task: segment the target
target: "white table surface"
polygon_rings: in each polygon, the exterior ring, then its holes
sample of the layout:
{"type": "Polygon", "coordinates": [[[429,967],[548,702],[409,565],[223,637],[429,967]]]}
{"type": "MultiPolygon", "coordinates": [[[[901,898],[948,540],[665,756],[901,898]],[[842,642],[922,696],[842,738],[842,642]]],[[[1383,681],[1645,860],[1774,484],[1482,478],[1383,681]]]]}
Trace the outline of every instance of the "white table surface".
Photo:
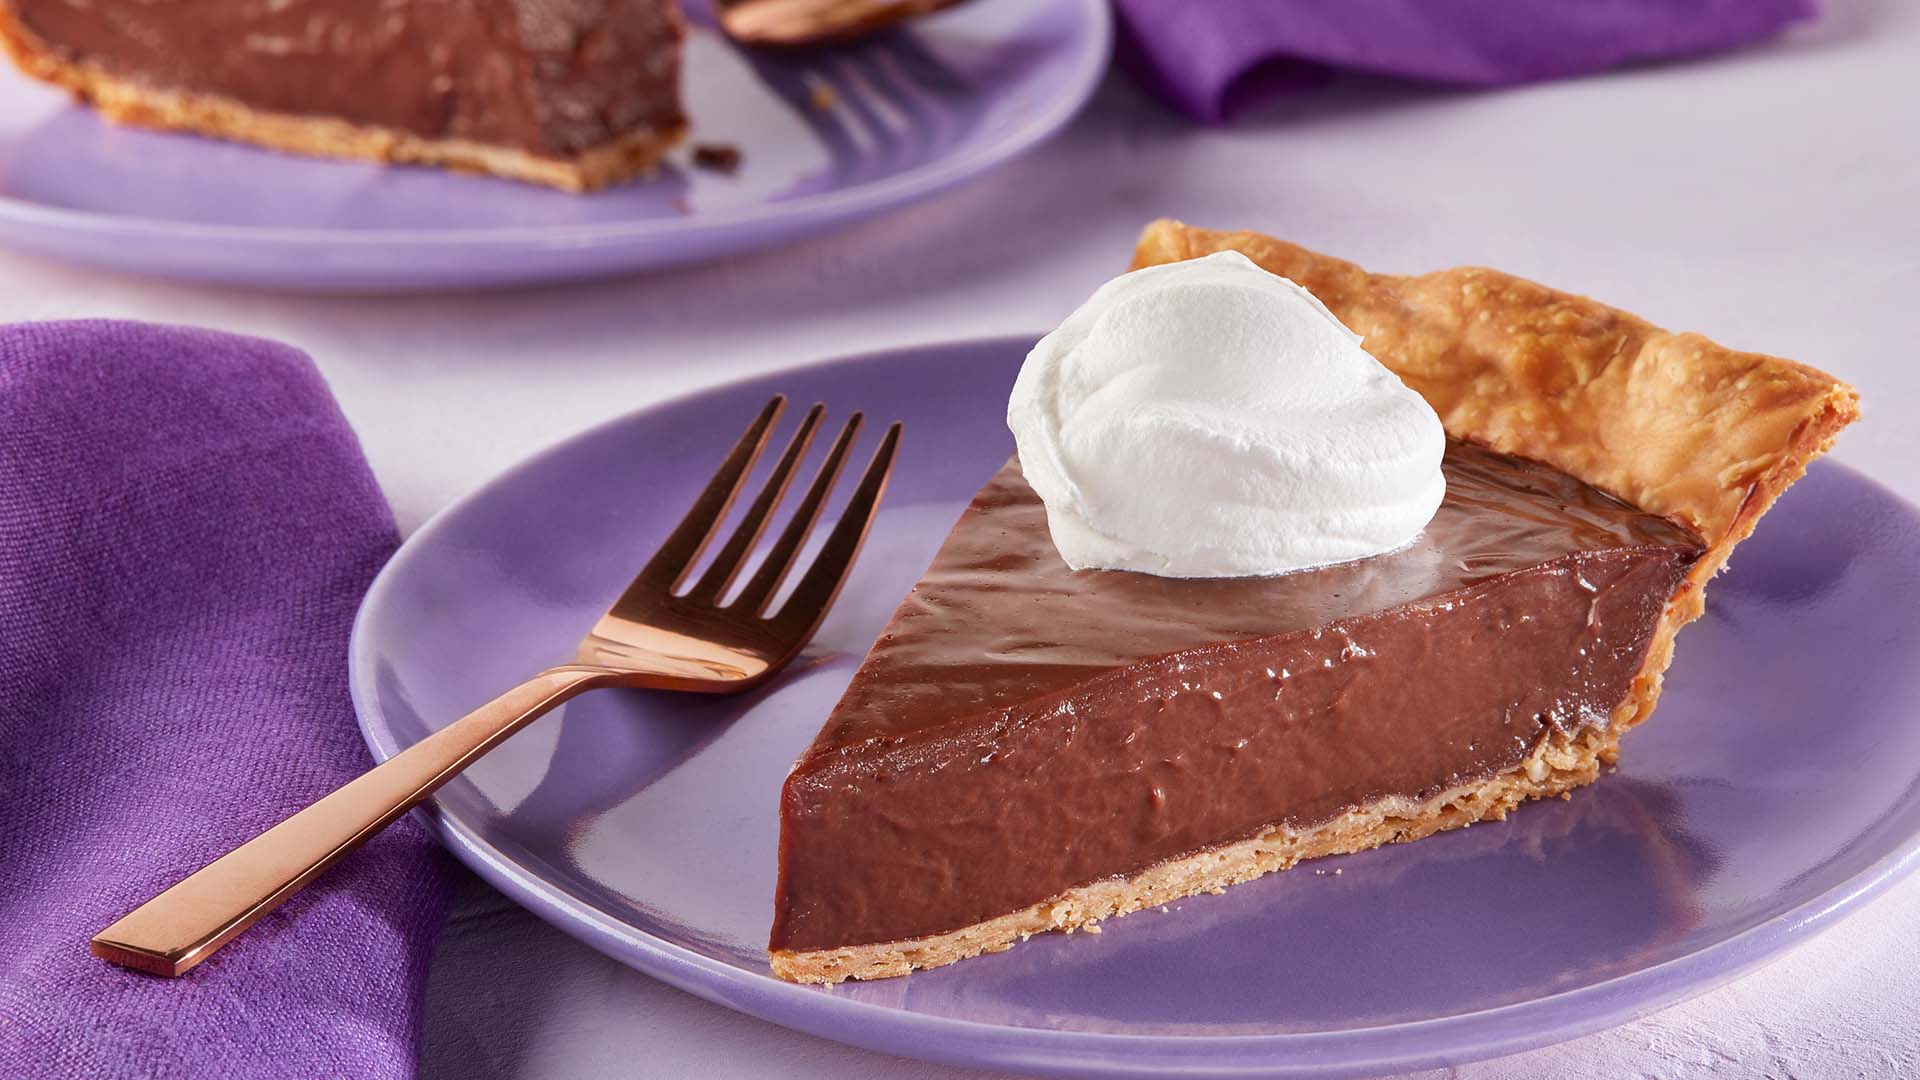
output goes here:
{"type": "MultiPolygon", "coordinates": [[[[995,174],[922,206],[793,247],[685,271],[578,286],[470,296],[321,298],[239,292],[116,277],[0,252],[0,314],[7,318],[113,315],[195,323],[281,338],[311,351],[333,384],[405,529],[527,452],[609,416],[706,385],[848,351],[1047,328],[1125,262],[1138,227],[1163,213],[1208,226],[1260,228],[1380,269],[1412,271],[1477,262],[1602,298],[1666,325],[1815,363],[1861,388],[1868,420],[1847,433],[1835,455],[1920,501],[1920,367],[1913,342],[1920,313],[1920,9],[1894,1],[1833,0],[1823,22],[1755,52],[1487,94],[1348,84],[1271,107],[1228,130],[1194,130],[1112,78],[1087,112],[1055,142],[995,174]]],[[[786,1031],[672,990],[573,943],[463,872],[457,909],[434,962],[422,1072],[432,1078],[797,1077],[959,1078],[986,1074],[901,1061],[786,1031]]],[[[1918,1076],[1920,1061],[1920,879],[1911,880],[1756,974],[1648,1019],[1557,1047],[1452,1070],[1463,1077],[1918,1076]]]]}

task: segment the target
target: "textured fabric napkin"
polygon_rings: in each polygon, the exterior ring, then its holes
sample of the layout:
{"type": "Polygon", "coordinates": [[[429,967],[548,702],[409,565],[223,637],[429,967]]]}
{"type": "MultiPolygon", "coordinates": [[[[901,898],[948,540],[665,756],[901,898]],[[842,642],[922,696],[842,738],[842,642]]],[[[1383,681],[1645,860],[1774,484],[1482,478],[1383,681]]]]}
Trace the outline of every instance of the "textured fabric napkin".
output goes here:
{"type": "Polygon", "coordinates": [[[1334,68],[1448,85],[1497,86],[1582,74],[1622,65],[1724,49],[1761,39],[1815,12],[1815,0],[1117,0],[1123,61],[1142,83],[1179,111],[1204,122],[1221,122],[1246,106],[1286,90],[1312,84],[1334,68]]]}
{"type": "Polygon", "coordinates": [[[399,1077],[412,1075],[427,955],[445,912],[446,866],[424,829],[407,818],[179,981],[113,968],[87,954],[88,937],[158,891],[368,766],[345,687],[346,642],[358,599],[397,539],[389,511],[336,404],[308,358],[287,346],[205,331],[112,321],[0,326],[0,937],[0,1077],[399,1077]]]}

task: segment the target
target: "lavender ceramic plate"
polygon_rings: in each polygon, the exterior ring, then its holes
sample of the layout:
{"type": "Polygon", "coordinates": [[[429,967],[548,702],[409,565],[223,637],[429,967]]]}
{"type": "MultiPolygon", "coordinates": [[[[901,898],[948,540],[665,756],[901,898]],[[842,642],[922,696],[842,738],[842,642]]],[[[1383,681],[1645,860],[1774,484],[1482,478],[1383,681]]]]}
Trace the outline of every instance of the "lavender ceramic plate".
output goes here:
{"type": "Polygon", "coordinates": [[[1849,469],[1822,463],[1785,500],[1714,588],[1707,616],[1683,632],[1659,716],[1630,738],[1621,768],[1568,801],[1529,805],[1504,822],[1320,863],[1107,924],[1105,934],[1039,937],[1008,952],[909,977],[824,990],[784,984],[768,975],[763,949],[772,907],[778,787],[894,605],[918,576],[967,498],[1010,452],[1003,402],[1028,341],[999,340],[867,356],[744,383],[638,412],[539,454],[425,525],[398,553],[366,597],[352,644],[352,686],[369,746],[382,759],[536,669],[560,659],[663,535],[744,421],[774,390],[907,423],[895,479],[859,567],[807,655],[762,692],[728,700],[620,691],[587,696],[515,737],[436,798],[436,823],[453,852],[506,893],[592,946],[692,993],[794,1028],[897,1054],[1061,1075],[1345,1075],[1445,1064],[1514,1051],[1613,1025],[1696,993],[1772,956],[1861,903],[1912,865],[1920,815],[1920,668],[1905,661],[1920,651],[1920,513],[1849,469]]]}
{"type": "Polygon", "coordinates": [[[829,51],[769,56],[735,48],[713,31],[703,3],[693,0],[685,82],[694,140],[735,144],[745,156],[732,177],[689,168],[684,146],[656,179],[586,196],[440,171],[314,160],[192,137],[116,127],[13,71],[0,72],[0,244],[120,270],[255,286],[319,289],[431,289],[583,278],[707,259],[782,241],[926,197],[1002,163],[1060,128],[1082,105],[1105,69],[1111,43],[1106,0],[976,0],[887,35],[829,51]]]}

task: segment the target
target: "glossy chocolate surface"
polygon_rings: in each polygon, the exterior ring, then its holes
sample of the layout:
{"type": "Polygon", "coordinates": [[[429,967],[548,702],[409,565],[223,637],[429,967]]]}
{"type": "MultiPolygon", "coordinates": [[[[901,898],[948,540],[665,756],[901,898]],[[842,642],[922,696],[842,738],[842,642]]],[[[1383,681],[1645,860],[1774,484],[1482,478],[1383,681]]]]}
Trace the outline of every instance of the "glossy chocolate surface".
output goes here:
{"type": "Polygon", "coordinates": [[[364,0],[151,0],[145,3],[6,0],[22,26],[57,55],[159,90],[181,90],[220,95],[255,109],[395,128],[429,137],[463,139],[518,148],[541,156],[567,157],[630,131],[681,124],[678,83],[682,26],[674,0],[615,0],[606,4],[546,0],[423,0],[395,5],[364,0]]]}
{"type": "Polygon", "coordinates": [[[1447,449],[1448,498],[1420,539],[1402,550],[1360,562],[1274,578],[1186,581],[1120,572],[1069,571],[1052,547],[1042,507],[1011,461],[979,494],[876,644],[783,792],[781,872],[772,948],[804,949],[899,940],[952,930],[1033,904],[1072,887],[1250,836],[1275,823],[1309,826],[1386,795],[1425,796],[1513,768],[1552,730],[1601,723],[1628,692],[1665,603],[1701,551],[1693,535],[1551,469],[1456,442],[1447,449]]]}

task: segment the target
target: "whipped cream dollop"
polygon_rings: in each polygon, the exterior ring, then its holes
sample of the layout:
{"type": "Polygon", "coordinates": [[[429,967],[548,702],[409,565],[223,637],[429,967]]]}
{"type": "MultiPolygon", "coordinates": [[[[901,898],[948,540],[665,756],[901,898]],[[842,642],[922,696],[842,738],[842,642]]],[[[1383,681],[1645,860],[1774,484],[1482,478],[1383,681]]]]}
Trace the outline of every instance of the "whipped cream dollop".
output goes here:
{"type": "Polygon", "coordinates": [[[1144,269],[1111,280],[1030,351],[1013,389],[1007,413],[1026,478],[1045,504],[1053,542],[1069,566],[1137,571],[1172,577],[1268,576],[1386,553],[1412,541],[1431,519],[1444,495],[1444,430],[1430,405],[1360,347],[1362,341],[1304,288],[1233,251],[1144,269]]]}

